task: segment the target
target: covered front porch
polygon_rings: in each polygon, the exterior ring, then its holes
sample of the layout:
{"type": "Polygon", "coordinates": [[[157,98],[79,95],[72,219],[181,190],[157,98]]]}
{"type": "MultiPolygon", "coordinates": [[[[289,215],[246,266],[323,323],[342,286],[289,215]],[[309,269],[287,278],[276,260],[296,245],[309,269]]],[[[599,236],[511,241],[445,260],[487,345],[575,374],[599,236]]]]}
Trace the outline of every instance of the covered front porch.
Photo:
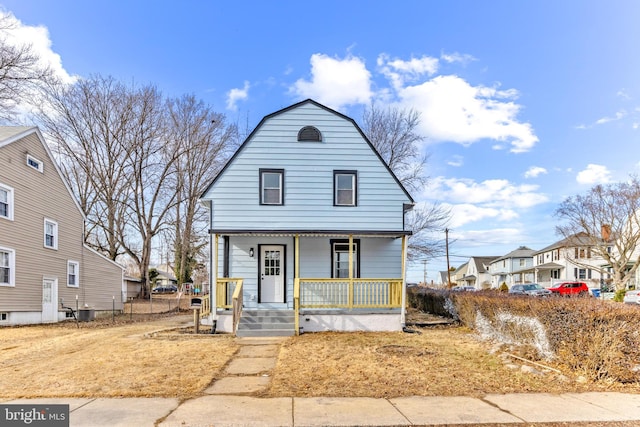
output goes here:
{"type": "Polygon", "coordinates": [[[212,238],[212,271],[215,275],[216,291],[211,295],[212,317],[218,331],[243,335],[246,330],[269,329],[272,335],[288,335],[317,331],[394,331],[401,330],[404,325],[406,253],[408,233],[371,232],[367,233],[300,233],[213,233],[212,238]]]}

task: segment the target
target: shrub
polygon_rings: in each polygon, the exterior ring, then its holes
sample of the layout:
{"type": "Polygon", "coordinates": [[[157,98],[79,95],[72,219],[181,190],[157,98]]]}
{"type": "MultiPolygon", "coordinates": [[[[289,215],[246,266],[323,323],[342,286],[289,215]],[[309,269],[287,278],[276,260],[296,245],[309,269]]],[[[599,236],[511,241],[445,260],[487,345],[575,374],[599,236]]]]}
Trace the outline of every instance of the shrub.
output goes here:
{"type": "Polygon", "coordinates": [[[486,339],[496,340],[503,343],[521,346],[527,350],[527,356],[553,360],[563,371],[570,371],[593,380],[611,380],[624,383],[640,381],[640,332],[637,327],[640,322],[640,310],[621,304],[589,298],[547,298],[523,297],[494,292],[452,292],[449,299],[442,293],[432,299],[434,304],[438,301],[451,301],[462,323],[475,330],[486,339]]]}
{"type": "Polygon", "coordinates": [[[503,282],[500,286],[499,290],[502,292],[508,292],[509,289],[507,284],[505,283],[507,282],[503,282]]]}

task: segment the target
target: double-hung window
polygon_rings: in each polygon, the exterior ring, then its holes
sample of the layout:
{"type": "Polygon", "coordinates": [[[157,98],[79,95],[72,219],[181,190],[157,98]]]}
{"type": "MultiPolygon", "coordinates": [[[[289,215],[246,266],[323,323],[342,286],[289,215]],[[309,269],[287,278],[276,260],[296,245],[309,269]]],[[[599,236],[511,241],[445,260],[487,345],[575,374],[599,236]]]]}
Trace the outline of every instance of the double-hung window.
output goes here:
{"type": "Polygon", "coordinates": [[[357,171],[338,171],[334,171],[334,206],[357,206],[357,171]]]}
{"type": "MultiPolygon", "coordinates": [[[[332,278],[349,278],[349,244],[348,240],[331,240],[332,256],[332,278]]],[[[359,264],[359,247],[360,243],[359,239],[353,240],[352,255],[353,277],[360,277],[359,264]]]]}
{"type": "Polygon", "coordinates": [[[58,249],[58,225],[55,221],[45,218],[44,223],[44,247],[52,249],[58,249]]]}
{"type": "Polygon", "coordinates": [[[72,287],[79,287],[79,263],[75,261],[68,261],[67,274],[67,286],[72,287]]]}
{"type": "Polygon", "coordinates": [[[280,169],[260,169],[260,205],[284,205],[284,170],[280,169]]]}
{"type": "Polygon", "coordinates": [[[15,286],[15,251],[11,249],[0,247],[0,286],[15,286]]]}
{"type": "Polygon", "coordinates": [[[13,188],[0,184],[0,218],[8,219],[9,220],[13,220],[14,205],[13,188]]]}

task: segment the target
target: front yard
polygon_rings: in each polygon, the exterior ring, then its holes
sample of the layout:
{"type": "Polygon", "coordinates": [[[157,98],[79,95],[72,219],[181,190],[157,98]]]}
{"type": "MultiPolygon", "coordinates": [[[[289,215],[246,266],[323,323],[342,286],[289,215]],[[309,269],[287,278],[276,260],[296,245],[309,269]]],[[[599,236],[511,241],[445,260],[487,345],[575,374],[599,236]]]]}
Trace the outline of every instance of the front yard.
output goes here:
{"type": "MultiPolygon", "coordinates": [[[[429,396],[480,396],[490,393],[594,391],[611,390],[640,393],[637,385],[625,385],[603,382],[580,382],[569,372],[558,373],[551,371],[541,375],[509,367],[491,345],[477,340],[469,330],[461,327],[421,329],[421,334],[395,333],[327,333],[307,334],[283,340],[276,368],[271,374],[271,387],[260,396],[341,396],[390,397],[418,395],[429,396]]],[[[197,335],[178,333],[151,334],[156,331],[173,327],[192,316],[167,316],[143,322],[127,323],[127,315],[121,316],[113,326],[107,321],[81,324],[79,328],[73,323],[42,326],[0,328],[0,398],[7,399],[26,397],[98,397],[167,396],[185,398],[198,396],[217,378],[238,348],[234,337],[227,335],[197,335]]]]}

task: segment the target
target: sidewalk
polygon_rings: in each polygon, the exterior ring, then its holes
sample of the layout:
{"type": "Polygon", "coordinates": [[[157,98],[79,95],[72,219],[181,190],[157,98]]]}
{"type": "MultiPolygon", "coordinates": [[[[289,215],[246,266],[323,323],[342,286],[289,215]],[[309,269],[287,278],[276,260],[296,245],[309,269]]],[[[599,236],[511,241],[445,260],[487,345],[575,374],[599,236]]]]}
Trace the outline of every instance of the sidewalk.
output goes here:
{"type": "Polygon", "coordinates": [[[460,397],[406,397],[390,399],[325,397],[309,398],[288,397],[280,398],[257,398],[246,395],[268,388],[271,372],[276,364],[280,338],[238,338],[240,349],[225,369],[224,376],[204,391],[204,396],[182,402],[172,398],[128,398],[118,399],[96,398],[48,398],[6,401],[0,403],[7,404],[70,404],[70,427],[147,427],[266,426],[364,426],[463,425],[502,424],[531,426],[537,423],[568,423],[597,425],[608,422],[618,426],[640,425],[640,395],[608,392],[603,393],[529,394],[487,395],[482,398],[460,397]]]}

